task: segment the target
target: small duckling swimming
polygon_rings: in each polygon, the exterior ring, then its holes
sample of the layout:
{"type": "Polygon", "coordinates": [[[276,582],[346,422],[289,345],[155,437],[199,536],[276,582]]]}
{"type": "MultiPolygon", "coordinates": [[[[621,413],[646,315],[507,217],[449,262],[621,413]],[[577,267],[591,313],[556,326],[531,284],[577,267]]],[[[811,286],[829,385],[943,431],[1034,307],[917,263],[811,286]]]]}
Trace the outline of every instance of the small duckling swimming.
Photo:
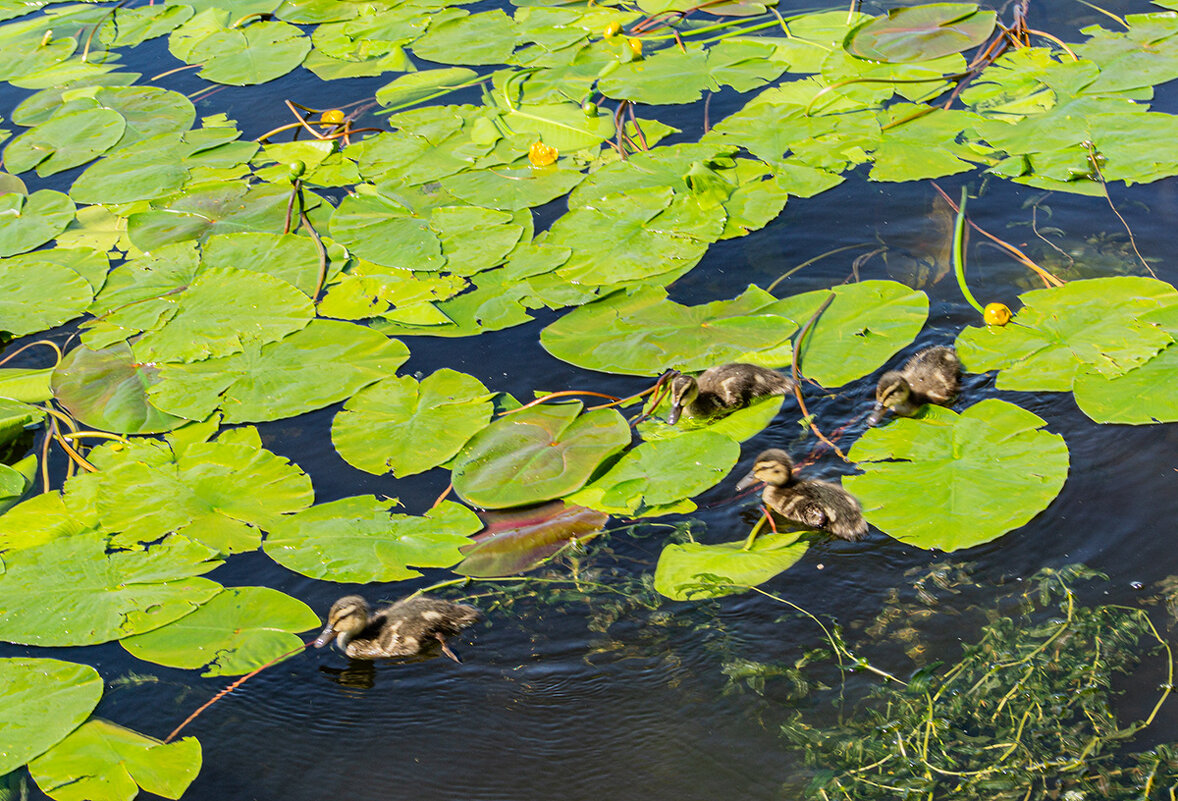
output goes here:
{"type": "Polygon", "coordinates": [[[890,371],[881,376],[876,389],[876,402],[872,413],[868,420],[868,427],[879,423],[889,409],[900,416],[913,416],[923,404],[930,403],[945,406],[951,403],[960,390],[961,363],[953,346],[935,346],[919,351],[898,371],[890,371]]]}
{"type": "Polygon", "coordinates": [[[867,532],[867,524],[863,517],[860,504],[855,497],[838,485],[818,480],[798,480],[794,474],[792,460],[786,451],[779,449],[769,449],[758,455],[750,473],[737,484],[736,490],[741,491],[759,482],[765,482],[762,498],[766,507],[787,520],[815,529],[820,529],[846,540],[856,541],[867,532]]]}
{"type": "Polygon", "coordinates": [[[461,662],[446,644],[446,637],[457,634],[480,618],[480,611],[471,606],[424,596],[408,597],[371,614],[368,602],[357,594],[338,599],[331,607],[326,626],[314,642],[315,648],[321,648],[336,638],[336,644],[348,656],[355,659],[374,659],[418,655],[433,642],[439,643],[444,654],[457,662],[461,662]]]}
{"type": "Polygon", "coordinates": [[[755,398],[788,394],[794,390],[794,381],[775,370],[744,363],[730,363],[709,368],[696,377],[676,374],[671,380],[669,393],[671,408],[667,418],[668,424],[674,425],[685,410],[689,417],[707,417],[744,408],[755,398]]]}

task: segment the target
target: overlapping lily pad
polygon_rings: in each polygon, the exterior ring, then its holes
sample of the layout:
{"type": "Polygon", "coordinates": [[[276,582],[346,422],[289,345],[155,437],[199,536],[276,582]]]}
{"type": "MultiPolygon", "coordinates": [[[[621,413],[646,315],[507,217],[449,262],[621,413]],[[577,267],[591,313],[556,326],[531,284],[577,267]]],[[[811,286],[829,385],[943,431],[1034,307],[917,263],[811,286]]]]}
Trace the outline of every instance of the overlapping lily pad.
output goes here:
{"type": "Polygon", "coordinates": [[[977,46],[987,39],[995,28],[996,14],[992,11],[980,11],[976,5],[967,3],[934,3],[924,5],[891,9],[886,16],[872,19],[856,28],[848,37],[846,44],[848,50],[861,58],[886,62],[908,62],[929,60],[977,46]]]}
{"type": "Polygon", "coordinates": [[[12,192],[0,195],[0,257],[23,253],[47,242],[62,232],[74,218],[75,206],[68,196],[55,190],[43,189],[27,196],[22,193],[12,192]]]}
{"type": "Polygon", "coordinates": [[[0,618],[0,641],[43,646],[72,646],[96,644],[156,629],[188,614],[220,592],[221,585],[199,576],[218,566],[214,552],[183,537],[172,536],[144,550],[108,552],[108,538],[97,532],[60,537],[6,556],[6,571],[0,574],[0,608],[6,611],[0,618]]]}
{"type": "Polygon", "coordinates": [[[1178,292],[1170,284],[1149,278],[1123,276],[1073,281],[1062,287],[1029,291],[1020,296],[1023,306],[1015,318],[1016,325],[968,327],[958,337],[957,348],[966,369],[972,372],[999,370],[996,386],[1001,389],[1032,391],[1069,391],[1079,373],[1093,372],[1111,379],[1145,363],[1175,340],[1161,326],[1141,320],[1149,312],[1178,304],[1178,292]]]}
{"type": "Polygon", "coordinates": [[[630,431],[624,419],[613,408],[582,412],[583,404],[575,402],[534,407],[502,416],[478,433],[467,445],[454,463],[453,482],[455,490],[468,502],[483,508],[502,508],[529,504],[561,497],[582,487],[600,463],[632,441],[630,431]]]}
{"type": "Polygon", "coordinates": [[[264,587],[228,587],[193,613],[151,632],[123,639],[120,644],[137,658],[171,667],[192,669],[205,667],[204,676],[240,675],[262,666],[303,644],[295,634],[316,627],[320,620],[306,604],[276,590],[264,587]]]}
{"type": "Polygon", "coordinates": [[[124,118],[117,111],[100,107],[68,112],[58,115],[14,139],[4,149],[4,164],[16,174],[36,167],[39,176],[44,177],[84,164],[114,146],[122,138],[126,125],[124,118]]]}
{"type": "Polygon", "coordinates": [[[660,555],[654,578],[656,591],[673,600],[687,600],[717,597],[740,592],[748,587],[757,586],[793,566],[805,553],[809,542],[799,539],[796,532],[765,533],[755,540],[751,549],[744,551],[744,541],[710,545],[694,542],[667,545],[660,555]]]}
{"type": "Polygon", "coordinates": [[[54,397],[77,419],[99,430],[124,433],[156,433],[169,430],[183,423],[186,419],[158,410],[147,398],[147,388],[157,381],[158,369],[155,365],[135,360],[130,346],[124,342],[100,350],[78,347],[68,353],[54,371],[51,385],[54,397]]]}
{"type": "Polygon", "coordinates": [[[469,543],[468,536],[481,529],[482,523],[474,513],[459,504],[445,502],[420,516],[389,513],[397,501],[382,501],[372,496],[357,496],[319,505],[283,520],[272,528],[265,544],[265,552],[281,565],[310,577],[343,582],[399,581],[421,575],[415,568],[452,566],[462,559],[461,546],[469,543]]]}
{"type": "Polygon", "coordinates": [[[1006,401],[988,398],[960,413],[929,405],[919,418],[895,420],[886,426],[870,429],[852,448],[848,455],[864,469],[864,474],[844,478],[843,486],[861,501],[866,520],[897,539],[927,549],[952,551],[988,542],[1024,524],[1046,508],[1061,490],[1068,474],[1069,456],[1063,437],[1042,430],[1045,420],[1006,401]]]}
{"type": "Polygon", "coordinates": [[[45,751],[61,740],[86,719],[97,704],[103,693],[103,680],[91,666],[51,659],[17,657],[0,659],[0,686],[4,687],[5,713],[0,723],[0,776],[9,773],[45,751]]]}
{"type": "Polygon", "coordinates": [[[28,769],[39,788],[56,801],[131,801],[141,789],[167,799],[179,799],[200,771],[202,759],[201,746],[195,738],[187,737],[169,744],[98,718],[92,718],[52,749],[31,763],[28,769]]]}

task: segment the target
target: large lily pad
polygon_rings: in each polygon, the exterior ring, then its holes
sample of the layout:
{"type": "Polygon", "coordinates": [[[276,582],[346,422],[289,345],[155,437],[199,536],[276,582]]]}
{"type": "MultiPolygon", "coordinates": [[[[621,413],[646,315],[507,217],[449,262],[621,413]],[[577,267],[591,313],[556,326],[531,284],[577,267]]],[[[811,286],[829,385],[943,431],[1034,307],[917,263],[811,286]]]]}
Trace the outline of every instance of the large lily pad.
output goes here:
{"type": "MultiPolygon", "coordinates": [[[[740,445],[732,438],[712,431],[702,430],[687,433],[681,436],[644,443],[626,453],[604,474],[567,499],[571,502],[613,514],[639,517],[665,513],[668,507],[686,501],[718,483],[726,477],[740,457],[740,445]]],[[[676,511],[693,511],[694,504],[676,507],[676,511]]]]}
{"type": "Polygon", "coordinates": [[[886,16],[873,19],[855,28],[847,37],[846,46],[848,51],[859,57],[876,61],[905,63],[930,60],[961,51],[982,44],[995,28],[996,13],[990,10],[982,11],[971,3],[933,3],[922,5],[891,9],[886,16]]]}
{"type": "Polygon", "coordinates": [[[23,193],[11,192],[0,196],[0,257],[9,256],[30,250],[49,241],[62,232],[75,217],[75,205],[66,194],[52,190],[42,189],[26,197],[23,193]]]}
{"type": "Polygon", "coordinates": [[[314,500],[310,478],[286,459],[247,442],[230,440],[192,444],[176,452],[162,444],[137,443],[136,448],[101,452],[102,471],[77,477],[66,486],[66,498],[91,498],[104,530],[118,533],[115,542],[128,545],[153,541],[169,532],[178,532],[224,554],[257,549],[263,530],[269,530],[283,515],[305,509],[314,500]]]}
{"type": "Polygon", "coordinates": [[[0,660],[0,684],[4,689],[5,714],[0,721],[0,776],[9,773],[45,751],[61,740],[86,719],[97,704],[103,693],[103,682],[98,672],[89,666],[51,659],[8,658],[0,660]]]}
{"type": "Polygon", "coordinates": [[[94,287],[75,271],[46,259],[42,260],[25,258],[19,261],[0,261],[0,329],[18,336],[54,327],[82,314],[93,299],[94,287]]]}
{"type": "Polygon", "coordinates": [[[397,581],[422,575],[415,567],[449,567],[463,559],[459,547],[469,543],[468,536],[483,527],[477,515],[459,504],[444,502],[421,517],[389,513],[397,501],[382,501],[372,496],[356,496],[316,506],[285,519],[272,528],[264,546],[265,552],[281,565],[310,577],[345,582],[397,581]]]}
{"type": "Polygon", "coordinates": [[[145,550],[107,552],[107,538],[99,533],[86,533],[58,538],[11,554],[5,558],[6,571],[0,577],[0,640],[40,646],[71,646],[97,644],[158,628],[188,614],[222,590],[219,584],[198,576],[218,566],[212,551],[182,537],[169,537],[145,550]]]}
{"type": "Polygon", "coordinates": [[[624,419],[612,408],[581,413],[584,405],[576,403],[543,405],[504,415],[479,432],[467,445],[454,464],[453,487],[468,502],[484,508],[502,508],[529,504],[561,497],[581,488],[602,461],[631,442],[631,432],[624,419]]]}
{"type": "Polygon", "coordinates": [[[1078,373],[1091,372],[1113,378],[1143,364],[1174,340],[1161,326],[1141,320],[1147,312],[1178,304],[1178,292],[1169,284],[1150,278],[1124,276],[1073,281],[1062,287],[1029,291],[1020,296],[1023,305],[1014,322],[1005,326],[967,327],[957,338],[957,348],[965,367],[973,373],[999,369],[996,385],[999,389],[1033,391],[1069,391],[1078,373]]]}
{"type": "MultiPolygon", "coordinates": [[[[1096,422],[1138,425],[1178,421],[1178,398],[1172,390],[1178,380],[1178,345],[1170,344],[1147,362],[1116,376],[1108,376],[1095,372],[1082,372],[1076,375],[1073,387],[1076,402],[1080,409],[1096,422]]],[[[1139,323],[1159,325],[1172,336],[1178,334],[1178,306],[1171,306],[1140,316],[1139,323]]]]}
{"type": "Polygon", "coordinates": [[[249,672],[300,646],[302,642],[294,633],[316,628],[320,619],[306,604],[279,591],[264,587],[235,587],[227,588],[192,614],[151,632],[123,639],[120,644],[137,658],[171,667],[190,669],[205,668],[203,676],[238,675],[249,672]]]}
{"type": "MultiPolygon", "coordinates": [[[[239,27],[217,27],[187,47],[173,47],[173,52],[181,51],[181,57],[189,63],[202,65],[200,77],[219,83],[240,86],[264,83],[284,75],[299,66],[311,49],[311,41],[296,27],[281,21],[262,21],[239,27]]],[[[182,34],[189,25],[196,27],[198,16],[176,31],[182,34]]],[[[174,33],[173,42],[177,41],[174,33]]]]}
{"type": "Polygon", "coordinates": [[[202,419],[220,407],[226,422],[255,422],[292,416],[338,402],[371,383],[393,375],[410,354],[404,344],[365,327],[349,323],[315,319],[304,328],[276,342],[263,345],[251,341],[240,354],[185,364],[163,364],[158,383],[147,389],[150,402],[163,411],[192,419],[202,419]]]}
{"type": "Polygon", "coordinates": [[[200,771],[202,754],[199,742],[191,736],[168,744],[101,719],[93,718],[81,726],[62,742],[30,764],[30,772],[38,787],[56,801],[131,801],[141,789],[168,799],[179,799],[200,771]]]}
{"type": "Polygon", "coordinates": [[[718,597],[739,592],[767,581],[795,564],[808,550],[808,541],[799,540],[796,532],[764,533],[755,540],[751,549],[744,550],[744,541],[710,545],[694,542],[665,545],[657,564],[654,581],[655,589],[672,600],[686,600],[718,597]]]}
{"type": "Polygon", "coordinates": [[[695,371],[733,360],[742,353],[766,349],[787,340],[798,327],[791,321],[771,312],[777,299],[757,287],[750,287],[737,298],[688,308],[669,300],[665,290],[648,286],[625,292],[618,292],[574,310],[541,331],[541,345],[556,357],[585,368],[624,374],[656,375],[667,369],[695,371]]]}
{"type": "Polygon", "coordinates": [[[186,419],[158,410],[147,398],[147,388],[157,381],[158,369],[155,365],[136,360],[129,345],[123,342],[101,350],[79,347],[69,352],[53,372],[51,385],[54,397],[77,419],[96,429],[128,434],[164,432],[182,424],[186,419]]]}
{"type": "Polygon", "coordinates": [[[844,478],[843,486],[860,500],[867,520],[896,539],[924,548],[952,551],[988,542],[1030,521],[1056,498],[1066,479],[1069,465],[1068,447],[1061,436],[1040,429],[1046,423],[1036,415],[1005,401],[987,398],[959,414],[941,407],[927,406],[918,418],[897,420],[884,427],[871,428],[852,448],[848,457],[859,463],[866,473],[844,478]]]}
{"type": "Polygon", "coordinates": [[[90,108],[57,115],[13,140],[4,150],[4,162],[7,168],[17,173],[37,167],[38,176],[45,177],[84,164],[114,146],[122,138],[126,125],[124,118],[116,111],[106,108],[90,108]]]}
{"type": "Polygon", "coordinates": [[[533,569],[573,542],[584,542],[600,533],[609,516],[604,513],[559,501],[555,501],[533,508],[485,512],[481,515],[487,527],[472,538],[472,543],[461,548],[466,557],[453,569],[457,574],[475,577],[488,577],[514,575],[533,569]]]}
{"type": "Polygon", "coordinates": [[[493,410],[492,395],[481,382],[471,376],[443,368],[420,382],[408,376],[386,379],[363,390],[351,398],[332,423],[332,441],[342,457],[356,468],[379,475],[390,472],[399,477],[416,474],[440,465],[455,455],[466,441],[488,423],[493,410]]]}

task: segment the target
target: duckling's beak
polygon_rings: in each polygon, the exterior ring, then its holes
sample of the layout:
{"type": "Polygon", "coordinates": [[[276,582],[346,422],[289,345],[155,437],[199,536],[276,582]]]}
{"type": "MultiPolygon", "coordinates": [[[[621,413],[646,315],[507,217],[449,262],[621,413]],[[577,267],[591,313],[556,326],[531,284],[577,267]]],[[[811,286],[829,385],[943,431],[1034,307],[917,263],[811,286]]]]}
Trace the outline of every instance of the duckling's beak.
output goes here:
{"type": "Polygon", "coordinates": [[[313,644],[315,648],[321,648],[329,644],[336,636],[338,632],[329,624],[322,631],[316,639],[313,644]]]}
{"type": "Polygon", "coordinates": [[[671,407],[667,417],[667,423],[670,425],[675,425],[680,417],[683,410],[683,407],[681,403],[674,403],[671,407]]]}
{"type": "Polygon", "coordinates": [[[877,401],[874,406],[873,410],[867,421],[867,426],[872,427],[877,425],[881,422],[887,411],[887,407],[877,401]]]}
{"type": "Polygon", "coordinates": [[[736,492],[741,492],[763,482],[753,473],[751,472],[740,480],[735,487],[736,492]]]}

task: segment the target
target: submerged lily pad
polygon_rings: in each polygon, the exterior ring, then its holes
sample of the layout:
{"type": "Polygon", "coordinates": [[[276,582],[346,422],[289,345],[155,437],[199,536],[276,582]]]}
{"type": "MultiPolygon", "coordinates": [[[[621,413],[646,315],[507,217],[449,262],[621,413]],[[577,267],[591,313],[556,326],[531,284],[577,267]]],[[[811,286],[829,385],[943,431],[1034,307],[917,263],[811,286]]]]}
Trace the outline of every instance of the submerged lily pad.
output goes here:
{"type": "Polygon", "coordinates": [[[466,446],[455,462],[453,470],[453,487],[466,501],[484,508],[502,508],[530,504],[561,497],[580,488],[602,461],[631,442],[630,429],[619,413],[611,408],[582,413],[583,404],[576,402],[534,407],[502,416],[478,433],[466,446]]]}
{"type": "Polygon", "coordinates": [[[129,345],[123,342],[101,350],[78,347],[68,353],[54,371],[51,385],[55,399],[65,407],[73,417],[99,430],[129,434],[156,433],[170,430],[187,420],[158,410],[147,398],[147,388],[157,382],[158,366],[136,360],[129,345]]]}
{"type": "Polygon", "coordinates": [[[0,722],[0,775],[7,774],[36,757],[64,738],[88,717],[103,694],[103,680],[91,666],[51,659],[18,658],[0,659],[0,687],[4,688],[5,713],[0,722]]]}
{"type": "Polygon", "coordinates": [[[791,567],[806,553],[809,543],[799,539],[796,532],[771,533],[759,535],[750,550],[744,550],[744,541],[710,545],[694,542],[666,545],[660,555],[654,578],[655,590],[673,600],[688,600],[718,597],[741,592],[747,588],[759,585],[791,567]]]}
{"type": "Polygon", "coordinates": [[[927,406],[918,418],[900,418],[883,427],[870,428],[848,453],[865,471],[863,475],[844,477],[843,486],[861,501],[866,520],[895,538],[922,548],[952,551],[988,542],[1028,522],[1051,503],[1063,486],[1069,469],[1069,454],[1064,438],[1040,429],[1046,423],[1036,415],[1005,401],[987,398],[959,414],[939,406],[927,406]]]}
{"type": "Polygon", "coordinates": [[[390,472],[399,477],[416,474],[437,466],[454,456],[466,441],[488,423],[493,410],[492,395],[481,382],[471,376],[443,368],[420,382],[409,376],[388,378],[355,394],[335,418],[332,427],[332,441],[342,457],[356,468],[379,475],[390,472]]]}
{"type": "Polygon", "coordinates": [[[487,526],[483,531],[471,538],[474,542],[461,548],[466,557],[453,570],[460,575],[476,577],[490,577],[516,575],[537,567],[573,542],[584,542],[601,532],[609,517],[605,513],[555,500],[542,506],[519,510],[485,511],[481,516],[487,526]]]}
{"type": "Polygon", "coordinates": [[[989,10],[981,11],[973,3],[934,3],[930,4],[890,9],[886,16],[873,19],[855,28],[847,37],[846,46],[848,51],[861,58],[884,62],[903,63],[930,60],[962,51],[981,44],[990,36],[996,24],[996,12],[989,10]]]}
{"type": "Polygon", "coordinates": [[[284,519],[271,529],[264,547],[266,553],[281,565],[309,577],[342,582],[398,581],[422,575],[415,567],[449,567],[461,561],[460,546],[470,543],[468,537],[483,526],[477,515],[459,504],[444,502],[421,517],[389,513],[397,501],[379,500],[372,496],[355,496],[316,506],[284,519]]]}
{"type": "Polygon", "coordinates": [[[171,667],[190,669],[205,667],[204,676],[237,675],[247,673],[303,645],[295,633],[318,627],[320,619],[306,604],[279,591],[264,587],[228,587],[192,614],[151,632],[123,639],[120,644],[137,658],[171,667]]]}
{"type": "Polygon", "coordinates": [[[957,338],[957,348],[966,369],[973,373],[999,369],[996,385],[999,389],[1033,391],[1070,391],[1078,373],[1093,372],[1111,379],[1145,363],[1175,340],[1161,326],[1141,320],[1147,312],[1178,304],[1178,292],[1169,284],[1150,278],[1121,276],[1073,281],[1061,287],[1035,290],[1019,295],[1023,305],[1013,324],[1002,326],[968,327],[957,338]]]}
{"type": "Polygon", "coordinates": [[[200,744],[194,737],[187,737],[169,744],[98,718],[92,718],[59,744],[30,764],[29,770],[38,787],[55,801],[131,801],[141,789],[167,799],[179,799],[199,773],[202,757],[200,744]]]}
{"type": "Polygon", "coordinates": [[[43,646],[72,646],[96,644],[159,628],[189,613],[221,591],[220,584],[198,577],[219,565],[213,552],[182,537],[169,537],[145,550],[107,552],[107,538],[97,532],[62,537],[14,553],[5,558],[6,571],[0,575],[0,641],[43,646]]]}

